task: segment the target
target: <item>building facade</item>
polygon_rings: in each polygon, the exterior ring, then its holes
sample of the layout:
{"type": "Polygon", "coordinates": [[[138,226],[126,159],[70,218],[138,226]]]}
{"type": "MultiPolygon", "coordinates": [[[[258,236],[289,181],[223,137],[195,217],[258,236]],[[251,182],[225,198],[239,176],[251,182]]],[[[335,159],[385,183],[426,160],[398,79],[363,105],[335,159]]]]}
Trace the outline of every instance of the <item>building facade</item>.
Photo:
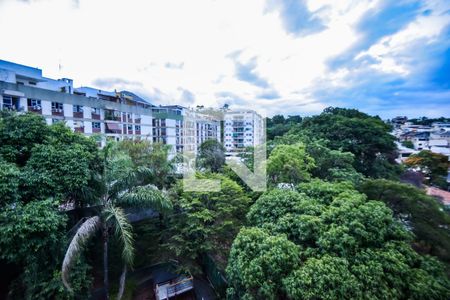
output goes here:
{"type": "Polygon", "coordinates": [[[63,122],[73,130],[89,136],[96,134],[100,136],[100,144],[104,145],[107,139],[119,140],[128,139],[139,140],[143,139],[170,145],[172,155],[183,150],[187,144],[196,152],[199,144],[209,138],[220,140],[220,122],[219,122],[183,106],[156,106],[129,91],[105,91],[88,87],[73,88],[73,80],[65,78],[57,80],[43,77],[42,70],[6,61],[0,60],[0,108],[22,112],[31,112],[42,115],[48,124],[63,122]],[[197,129],[187,140],[185,132],[183,119],[188,114],[195,117],[191,121],[197,129]]]}
{"type": "Polygon", "coordinates": [[[235,155],[246,150],[245,149],[249,147],[254,147],[263,143],[264,143],[264,119],[254,111],[250,110],[242,111],[230,111],[226,110],[224,113],[224,118],[223,143],[227,153],[227,155],[235,155]]]}

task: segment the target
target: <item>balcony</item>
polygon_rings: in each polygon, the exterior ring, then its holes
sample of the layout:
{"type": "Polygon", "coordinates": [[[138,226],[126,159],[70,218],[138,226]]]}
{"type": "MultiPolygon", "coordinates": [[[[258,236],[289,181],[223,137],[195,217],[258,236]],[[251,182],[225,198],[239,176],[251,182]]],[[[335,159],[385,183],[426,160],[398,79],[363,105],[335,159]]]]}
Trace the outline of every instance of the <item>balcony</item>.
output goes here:
{"type": "Polygon", "coordinates": [[[100,120],[100,114],[92,113],[92,119],[99,120],[100,120]]]}
{"type": "Polygon", "coordinates": [[[40,105],[36,105],[34,106],[28,106],[28,111],[39,114],[42,114],[42,107],[40,105]]]}
{"type": "Polygon", "coordinates": [[[122,131],[119,124],[115,123],[107,122],[106,125],[106,133],[117,134],[121,134],[122,132],[122,131]]]}
{"type": "Polygon", "coordinates": [[[117,112],[105,111],[105,120],[117,121],[121,121],[121,117],[120,113],[117,112]]]}
{"type": "Polygon", "coordinates": [[[52,115],[55,116],[64,116],[64,110],[60,108],[52,108],[52,115]]]}
{"type": "Polygon", "coordinates": [[[84,131],[84,127],[78,127],[74,128],[74,131],[80,133],[84,133],[85,129],[84,131]]]}
{"type": "Polygon", "coordinates": [[[92,128],[92,132],[95,133],[101,133],[101,128],[92,128]]]}
{"type": "Polygon", "coordinates": [[[83,112],[73,112],[73,117],[76,118],[83,118],[83,112]]]}

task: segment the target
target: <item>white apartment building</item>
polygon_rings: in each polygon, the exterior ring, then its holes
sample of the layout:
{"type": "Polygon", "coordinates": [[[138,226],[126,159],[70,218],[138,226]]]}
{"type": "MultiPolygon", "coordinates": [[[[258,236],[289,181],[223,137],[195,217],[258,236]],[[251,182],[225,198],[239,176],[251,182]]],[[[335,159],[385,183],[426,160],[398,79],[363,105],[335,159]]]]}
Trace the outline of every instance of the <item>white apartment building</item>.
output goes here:
{"type": "MultiPolygon", "coordinates": [[[[75,131],[89,136],[95,134],[101,135],[102,146],[107,139],[121,140],[126,139],[143,139],[172,145],[172,156],[177,152],[182,152],[186,142],[183,131],[183,117],[189,109],[181,106],[155,106],[138,96],[128,91],[105,91],[88,87],[73,88],[73,80],[65,78],[56,80],[48,78],[42,76],[42,70],[6,61],[0,60],[0,108],[25,112],[29,111],[42,115],[48,124],[63,122],[75,131]]],[[[192,144],[197,145],[207,138],[215,138],[220,140],[220,123],[196,113],[194,120],[199,129],[197,134],[192,136],[192,144]]],[[[196,145],[193,150],[197,150],[196,145]]]]}
{"type": "Polygon", "coordinates": [[[224,146],[228,155],[235,155],[240,152],[244,151],[248,147],[254,147],[263,143],[264,143],[264,121],[262,117],[254,111],[250,110],[243,111],[224,111],[224,129],[223,133],[224,137],[224,146]]]}

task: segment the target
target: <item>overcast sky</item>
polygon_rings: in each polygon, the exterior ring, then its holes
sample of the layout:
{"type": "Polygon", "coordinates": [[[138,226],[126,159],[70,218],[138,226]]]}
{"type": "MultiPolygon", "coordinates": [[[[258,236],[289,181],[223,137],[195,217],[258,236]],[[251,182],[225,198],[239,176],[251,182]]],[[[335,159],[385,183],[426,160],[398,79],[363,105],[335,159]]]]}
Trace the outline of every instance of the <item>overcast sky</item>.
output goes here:
{"type": "Polygon", "coordinates": [[[415,1],[411,0],[311,0],[307,1],[273,0],[160,0],[0,0],[0,58],[44,69],[44,76],[55,78],[67,77],[75,80],[75,86],[90,86],[107,90],[130,90],[156,104],[169,104],[218,106],[227,103],[233,108],[255,108],[270,115],[278,113],[308,115],[318,113],[327,106],[353,107],[385,118],[397,115],[422,116],[450,116],[450,0],[415,1]]]}

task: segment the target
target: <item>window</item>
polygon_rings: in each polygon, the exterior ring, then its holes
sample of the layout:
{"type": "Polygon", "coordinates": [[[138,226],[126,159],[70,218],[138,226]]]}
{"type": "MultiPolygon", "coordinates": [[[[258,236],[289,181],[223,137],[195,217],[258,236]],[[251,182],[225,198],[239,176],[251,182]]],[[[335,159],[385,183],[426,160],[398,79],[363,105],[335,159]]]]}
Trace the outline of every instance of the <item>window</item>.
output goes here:
{"type": "Polygon", "coordinates": [[[79,105],[73,105],[73,112],[78,112],[82,113],[83,111],[83,106],[79,105]]]}
{"type": "Polygon", "coordinates": [[[141,126],[137,125],[136,124],[135,129],[136,131],[140,131],[141,130],[141,126]]]}
{"type": "Polygon", "coordinates": [[[61,119],[52,119],[52,124],[54,124],[58,123],[62,121],[61,119]]]}
{"type": "Polygon", "coordinates": [[[100,122],[92,122],[92,128],[97,129],[101,129],[101,125],[100,122]]]}
{"type": "Polygon", "coordinates": [[[99,115],[100,113],[100,109],[98,108],[94,108],[94,106],[91,110],[92,114],[96,114],[99,115]]]}
{"type": "Polygon", "coordinates": [[[8,96],[4,95],[3,98],[3,107],[6,108],[12,109],[13,107],[13,100],[11,96],[8,96]]]}
{"type": "Polygon", "coordinates": [[[30,81],[29,82],[30,85],[34,85],[35,87],[36,83],[37,82],[30,81]]]}
{"type": "Polygon", "coordinates": [[[63,104],[58,102],[52,102],[52,111],[55,112],[63,112],[63,104]]]}
{"type": "Polygon", "coordinates": [[[132,129],[132,125],[128,125],[127,127],[128,131],[132,131],[133,127],[132,129]]]}
{"type": "Polygon", "coordinates": [[[41,105],[41,100],[35,99],[28,99],[28,106],[30,106],[34,108],[36,107],[40,107],[41,105]]]}

